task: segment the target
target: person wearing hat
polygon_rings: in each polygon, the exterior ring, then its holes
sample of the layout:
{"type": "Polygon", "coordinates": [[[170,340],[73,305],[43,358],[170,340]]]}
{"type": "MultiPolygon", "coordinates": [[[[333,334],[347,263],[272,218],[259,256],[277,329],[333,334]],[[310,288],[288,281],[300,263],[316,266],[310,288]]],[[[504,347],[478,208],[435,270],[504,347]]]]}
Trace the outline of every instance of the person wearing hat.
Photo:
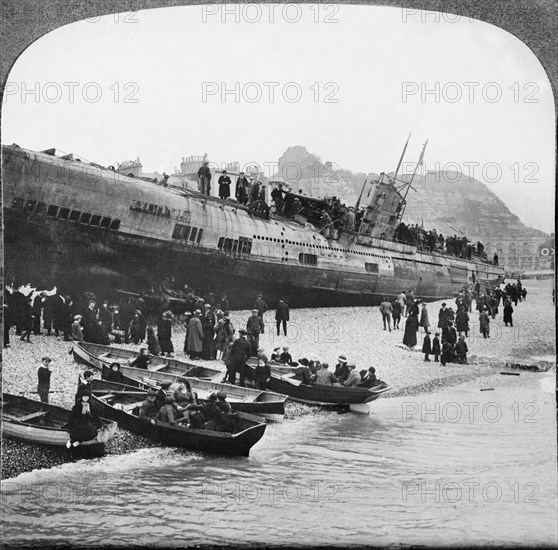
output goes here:
{"type": "Polygon", "coordinates": [[[224,422],[224,416],[221,410],[218,405],[218,398],[215,393],[211,393],[206,404],[201,407],[201,412],[207,420],[207,423],[204,427],[204,429],[211,430],[215,430],[219,431],[222,426],[224,422]]]}
{"type": "Polygon", "coordinates": [[[412,348],[417,345],[417,332],[419,328],[419,321],[417,312],[414,308],[410,310],[405,325],[405,329],[403,339],[403,343],[410,348],[412,348]]]}
{"type": "Polygon", "coordinates": [[[92,394],[91,380],[93,379],[94,375],[93,371],[86,370],[83,375],[84,378],[78,377],[78,386],[75,397],[75,402],[77,403],[82,395],[86,393],[90,395],[92,394]]]}
{"type": "Polygon", "coordinates": [[[197,404],[192,404],[188,412],[189,420],[188,424],[188,428],[193,429],[202,429],[207,420],[201,411],[201,406],[197,404]]]}
{"type": "Polygon", "coordinates": [[[130,366],[135,368],[148,369],[148,365],[152,362],[149,357],[147,348],[143,347],[140,349],[140,353],[130,364],[130,366]]]}
{"type": "Polygon", "coordinates": [[[236,199],[239,204],[244,205],[248,203],[248,194],[249,184],[248,180],[245,175],[244,172],[240,172],[236,182],[235,195],[236,199]]]}
{"type": "Polygon", "coordinates": [[[358,387],[362,387],[371,388],[381,385],[387,385],[376,377],[376,369],[371,366],[368,371],[364,371],[364,376],[361,370],[361,378],[362,380],[358,387]]]}
{"type": "Polygon", "coordinates": [[[161,355],[167,354],[167,356],[172,357],[174,350],[172,339],[172,322],[174,318],[173,314],[169,311],[165,311],[162,315],[162,317],[158,324],[158,328],[157,332],[158,340],[161,350],[161,355]]]}
{"type": "Polygon", "coordinates": [[[71,337],[73,341],[82,342],[84,341],[83,331],[82,329],[81,322],[82,316],[78,314],[74,316],[74,320],[71,326],[71,337]]]}
{"type": "Polygon", "coordinates": [[[439,361],[439,357],[441,354],[441,348],[440,341],[439,336],[440,338],[440,332],[436,332],[432,341],[432,347],[431,352],[434,356],[434,361],[437,362],[439,361]]]}
{"type": "Polygon", "coordinates": [[[95,343],[96,337],[97,317],[98,311],[96,307],[96,301],[92,299],[89,299],[87,309],[86,307],[84,311],[82,320],[84,341],[89,342],[95,343]]]}
{"type": "Polygon", "coordinates": [[[139,411],[139,418],[143,420],[147,420],[154,424],[155,424],[155,418],[159,410],[159,407],[156,400],[157,394],[155,390],[150,388],[147,393],[146,400],[142,404],[139,411]]]}
{"type": "Polygon", "coordinates": [[[391,333],[391,316],[393,309],[392,305],[389,300],[387,296],[384,296],[384,298],[380,305],[379,311],[382,315],[383,325],[383,330],[386,331],[386,323],[391,333]]]}
{"type": "Polygon", "coordinates": [[[220,319],[218,319],[215,329],[216,336],[215,339],[215,344],[217,351],[216,359],[222,359],[228,344],[233,341],[234,331],[234,327],[230,319],[229,311],[225,311],[220,319]]]}
{"type": "Polygon", "coordinates": [[[279,362],[280,356],[280,352],[281,350],[280,346],[275,346],[277,347],[273,348],[273,351],[270,358],[271,362],[279,362]]]}
{"type": "Polygon", "coordinates": [[[239,337],[233,342],[230,353],[229,362],[229,369],[228,373],[229,377],[229,383],[234,385],[236,381],[236,373],[238,372],[240,376],[239,385],[243,387],[245,386],[246,367],[246,362],[251,354],[251,345],[246,338],[247,332],[242,329],[239,332],[239,337]]]}
{"type": "Polygon", "coordinates": [[[263,316],[266,311],[267,311],[268,307],[267,303],[263,300],[263,296],[262,294],[258,294],[255,301],[254,306],[253,306],[258,312],[259,317],[263,320],[263,316]]]}
{"type": "Polygon", "coordinates": [[[198,359],[201,355],[203,349],[204,333],[201,320],[201,311],[197,308],[187,323],[187,327],[185,343],[185,350],[191,359],[198,359]]]}
{"type": "Polygon", "coordinates": [[[33,301],[32,310],[33,322],[32,326],[34,335],[41,335],[40,321],[41,323],[41,314],[43,309],[46,296],[46,293],[43,291],[36,295],[33,301]]]}
{"type": "Polygon", "coordinates": [[[41,402],[48,403],[49,401],[50,380],[52,372],[50,369],[50,364],[52,363],[52,359],[48,356],[44,356],[41,361],[42,363],[37,372],[38,377],[37,394],[39,395],[41,402]]]}
{"type": "Polygon", "coordinates": [[[170,387],[172,382],[168,380],[162,381],[159,385],[160,387],[156,395],[156,402],[159,408],[165,404],[165,399],[167,395],[170,395],[170,387]]]}
{"type": "Polygon", "coordinates": [[[422,347],[422,351],[425,355],[424,360],[426,362],[430,362],[429,356],[432,352],[432,347],[430,335],[430,331],[426,330],[426,333],[424,338],[422,347]]]}
{"type": "Polygon", "coordinates": [[[361,377],[359,372],[356,368],[356,366],[353,362],[347,365],[349,370],[349,374],[346,380],[342,384],[343,386],[348,387],[357,387],[361,382],[361,377]]]}
{"type": "Polygon", "coordinates": [[[108,306],[109,305],[107,300],[104,300],[102,306],[99,311],[98,317],[101,321],[104,328],[109,333],[112,329],[113,324],[112,315],[110,310],[108,306]]]}
{"type": "Polygon", "coordinates": [[[441,306],[438,316],[438,322],[437,327],[441,329],[443,331],[442,332],[447,328],[447,324],[449,320],[449,316],[450,312],[449,311],[446,307],[446,303],[444,302],[441,306]]]}
{"type": "Polygon", "coordinates": [[[71,411],[68,424],[68,429],[70,438],[66,445],[69,449],[71,446],[76,447],[81,442],[86,441],[90,441],[96,437],[98,428],[102,425],[94,408],[90,404],[91,393],[87,392],[80,395],[76,398],[76,402],[71,411]]]}
{"type": "Polygon", "coordinates": [[[456,358],[459,364],[467,364],[467,356],[468,348],[463,335],[461,335],[455,346],[455,352],[456,358]]]}
{"type": "Polygon", "coordinates": [[[328,370],[329,368],[329,364],[325,362],[321,364],[321,368],[316,371],[316,385],[332,386],[338,382],[338,380],[332,372],[328,370]]]}
{"type": "Polygon", "coordinates": [[[219,178],[218,182],[219,186],[219,198],[226,201],[230,196],[230,190],[231,180],[228,175],[226,170],[222,170],[222,174],[219,178]]]}
{"type": "Polygon", "coordinates": [[[211,187],[210,183],[212,175],[210,170],[208,161],[204,161],[202,165],[199,169],[197,173],[198,177],[198,182],[199,192],[205,195],[210,195],[211,187]]]}
{"type": "Polygon", "coordinates": [[[266,390],[267,384],[271,378],[271,371],[268,362],[268,360],[264,352],[264,349],[260,347],[257,351],[257,364],[254,369],[254,384],[256,388],[262,390],[266,390]]]}
{"type": "Polygon", "coordinates": [[[260,334],[263,334],[265,330],[265,326],[263,320],[259,315],[258,309],[252,309],[252,314],[249,318],[246,325],[246,332],[252,336],[252,348],[251,355],[256,357],[257,353],[257,349],[259,346],[259,342],[260,334]]]}
{"type": "Polygon", "coordinates": [[[278,337],[280,334],[280,327],[282,324],[283,332],[284,336],[287,336],[287,322],[290,320],[290,316],[288,304],[282,299],[280,299],[277,306],[275,315],[277,335],[278,337]]]}
{"type": "Polygon", "coordinates": [[[280,354],[279,362],[284,364],[291,365],[293,362],[292,357],[289,351],[289,347],[285,345],[284,347],[283,345],[281,356],[280,354]]]}
{"type": "Polygon", "coordinates": [[[202,351],[201,359],[210,360],[216,359],[216,350],[214,341],[215,335],[216,316],[212,310],[210,304],[206,303],[204,306],[205,310],[204,314],[201,320],[203,334],[202,351]]]}
{"type": "Polygon", "coordinates": [[[347,364],[347,357],[344,355],[340,355],[338,358],[338,362],[335,368],[334,375],[337,379],[339,383],[343,383],[349,375],[349,370],[347,364]]]}

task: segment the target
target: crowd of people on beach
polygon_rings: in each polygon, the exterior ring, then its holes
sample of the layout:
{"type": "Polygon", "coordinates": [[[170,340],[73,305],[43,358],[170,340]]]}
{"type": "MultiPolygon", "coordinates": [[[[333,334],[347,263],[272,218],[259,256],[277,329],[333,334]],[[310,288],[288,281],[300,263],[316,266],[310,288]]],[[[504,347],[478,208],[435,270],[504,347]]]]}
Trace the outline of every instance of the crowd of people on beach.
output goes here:
{"type": "Polygon", "coordinates": [[[435,334],[431,337],[429,314],[427,304],[415,296],[412,289],[407,294],[404,290],[392,302],[385,296],[380,306],[384,330],[392,331],[392,320],[394,330],[399,329],[402,317],[406,317],[403,339],[403,344],[410,348],[417,346],[417,334],[421,326],[425,334],[422,346],[425,362],[429,362],[432,354],[435,362],[467,364],[468,347],[466,341],[469,336],[470,328],[469,324],[474,302],[479,318],[480,332],[484,338],[490,338],[490,319],[494,320],[499,312],[499,307],[503,307],[503,321],[506,326],[513,327],[513,305],[517,306],[518,302],[526,301],[527,291],[519,278],[516,283],[507,283],[503,289],[500,285],[491,287],[487,282],[483,293],[479,281],[473,285],[465,285],[455,298],[455,310],[444,302],[439,311],[435,334]]]}

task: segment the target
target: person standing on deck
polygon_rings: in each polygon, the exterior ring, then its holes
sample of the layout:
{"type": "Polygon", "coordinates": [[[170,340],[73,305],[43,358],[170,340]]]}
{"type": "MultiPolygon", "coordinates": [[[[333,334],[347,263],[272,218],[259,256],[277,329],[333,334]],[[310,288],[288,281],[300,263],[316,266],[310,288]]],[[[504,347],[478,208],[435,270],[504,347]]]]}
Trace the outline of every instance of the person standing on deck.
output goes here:
{"type": "Polygon", "coordinates": [[[243,205],[247,204],[248,200],[248,193],[249,183],[244,173],[245,172],[240,172],[238,179],[237,177],[235,192],[235,196],[239,204],[243,205]]]}
{"type": "Polygon", "coordinates": [[[231,180],[228,175],[226,170],[222,170],[222,174],[219,178],[218,182],[219,186],[219,198],[226,201],[230,196],[230,192],[231,180]]]}
{"type": "Polygon", "coordinates": [[[38,376],[37,394],[39,395],[41,402],[48,404],[49,400],[50,380],[52,372],[50,369],[50,365],[52,361],[51,357],[46,356],[42,358],[42,365],[39,367],[37,372],[38,376]]]}
{"type": "Polygon", "coordinates": [[[210,183],[212,174],[210,170],[208,161],[204,161],[202,166],[198,169],[198,187],[200,193],[206,195],[210,195],[211,187],[210,183]]]}

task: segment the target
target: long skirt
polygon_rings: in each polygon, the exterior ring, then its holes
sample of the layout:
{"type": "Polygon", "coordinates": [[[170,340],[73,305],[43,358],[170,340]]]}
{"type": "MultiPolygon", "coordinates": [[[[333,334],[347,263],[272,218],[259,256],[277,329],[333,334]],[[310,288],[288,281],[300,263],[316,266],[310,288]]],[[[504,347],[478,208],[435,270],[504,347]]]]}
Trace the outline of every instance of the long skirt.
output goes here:
{"type": "Polygon", "coordinates": [[[162,353],[172,353],[174,352],[174,348],[172,342],[170,338],[159,338],[159,343],[161,350],[162,353]]]}
{"type": "Polygon", "coordinates": [[[416,346],[417,342],[417,331],[411,326],[406,326],[405,329],[403,340],[403,344],[404,344],[411,348],[412,347],[416,346]]]}

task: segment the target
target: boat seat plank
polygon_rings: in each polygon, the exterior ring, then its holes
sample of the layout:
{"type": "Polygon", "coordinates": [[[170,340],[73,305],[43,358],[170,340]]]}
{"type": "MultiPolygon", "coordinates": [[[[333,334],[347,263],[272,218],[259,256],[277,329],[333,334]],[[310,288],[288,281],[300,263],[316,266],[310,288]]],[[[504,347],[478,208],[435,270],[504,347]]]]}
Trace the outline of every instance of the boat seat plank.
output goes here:
{"type": "Polygon", "coordinates": [[[21,422],[23,422],[46,415],[48,411],[37,411],[39,412],[34,412],[26,415],[20,416],[19,416],[4,412],[3,411],[2,416],[7,418],[11,420],[15,420],[21,422]]]}
{"type": "Polygon", "coordinates": [[[168,367],[168,363],[164,363],[160,365],[157,365],[149,369],[150,371],[155,372],[162,370],[164,368],[168,367]]]}

